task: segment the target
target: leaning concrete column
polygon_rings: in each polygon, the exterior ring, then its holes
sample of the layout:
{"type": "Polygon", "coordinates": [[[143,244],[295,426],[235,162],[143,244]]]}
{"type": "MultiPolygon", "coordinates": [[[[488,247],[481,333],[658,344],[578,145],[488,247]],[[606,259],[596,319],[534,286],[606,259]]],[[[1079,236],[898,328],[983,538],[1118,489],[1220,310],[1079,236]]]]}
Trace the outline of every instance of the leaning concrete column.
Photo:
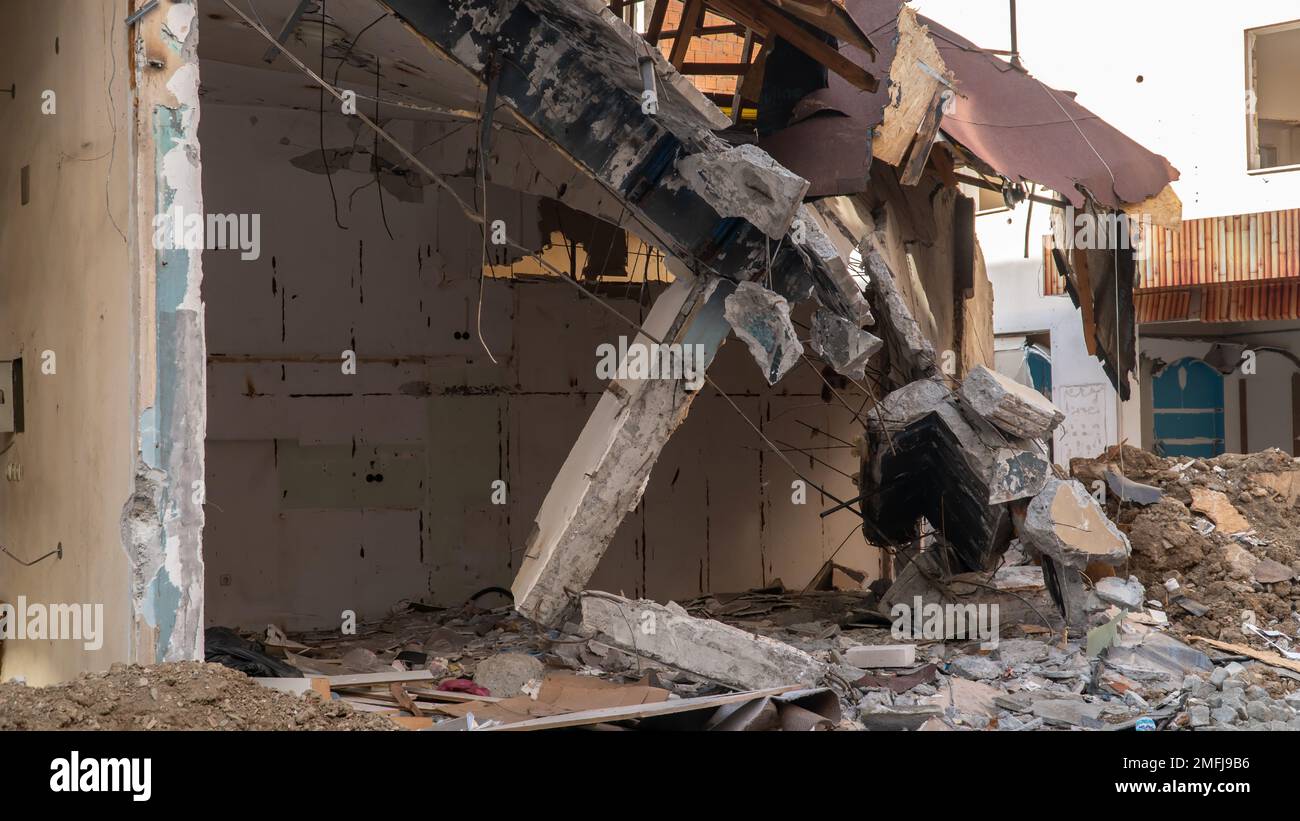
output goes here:
{"type": "MultiPolygon", "coordinates": [[[[625,515],[639,504],[653,466],[668,439],[685,418],[694,396],[678,379],[612,380],[582,431],[542,504],[526,546],[525,557],[512,586],[517,611],[542,625],[556,623],[574,596],[586,586],[625,515]]],[[[730,330],[723,314],[723,302],[735,284],[698,278],[679,273],[677,280],[657,299],[642,329],[663,342],[703,346],[707,365],[730,330]]],[[[647,336],[638,334],[636,342],[648,343],[647,336]]]]}

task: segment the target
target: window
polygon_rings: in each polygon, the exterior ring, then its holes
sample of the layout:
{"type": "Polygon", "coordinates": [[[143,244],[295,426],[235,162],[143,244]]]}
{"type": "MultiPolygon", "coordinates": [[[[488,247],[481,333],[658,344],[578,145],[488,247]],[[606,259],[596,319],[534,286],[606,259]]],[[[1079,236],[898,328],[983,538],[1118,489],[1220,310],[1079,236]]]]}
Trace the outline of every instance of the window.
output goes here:
{"type": "Polygon", "coordinates": [[[1248,168],[1254,171],[1300,168],[1300,85],[1295,81],[1300,75],[1300,20],[1288,23],[1246,31],[1248,142],[1248,168]]]}

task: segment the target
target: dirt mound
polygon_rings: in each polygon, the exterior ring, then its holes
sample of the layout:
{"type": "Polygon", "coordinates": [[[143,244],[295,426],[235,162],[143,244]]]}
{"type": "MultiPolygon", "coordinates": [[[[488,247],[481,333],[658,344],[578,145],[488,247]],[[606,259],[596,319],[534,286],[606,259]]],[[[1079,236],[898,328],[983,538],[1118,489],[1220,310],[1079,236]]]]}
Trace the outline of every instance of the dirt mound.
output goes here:
{"type": "Polygon", "coordinates": [[[65,684],[36,688],[14,683],[0,684],[0,730],[102,729],[107,730],[393,730],[396,726],[384,717],[358,712],[340,701],[323,702],[314,694],[300,697],[267,689],[243,674],[219,665],[194,662],[182,662],[145,666],[116,664],[106,673],[85,674],[65,684]]]}
{"type": "Polygon", "coordinates": [[[1226,454],[1213,459],[1165,458],[1127,446],[1112,449],[1097,460],[1071,460],[1071,473],[1090,487],[1110,469],[1136,482],[1157,486],[1165,493],[1161,501],[1145,507],[1129,502],[1121,503],[1114,492],[1107,493],[1107,512],[1129,537],[1133,550],[1129,571],[1146,584],[1148,597],[1166,602],[1174,633],[1203,635],[1237,643],[1249,640],[1240,630],[1244,611],[1253,611],[1259,624],[1294,635],[1298,626],[1291,616],[1300,601],[1300,584],[1295,579],[1269,582],[1260,568],[1300,574],[1300,463],[1278,449],[1252,454],[1226,454]],[[1165,581],[1175,578],[1190,601],[1209,608],[1202,616],[1187,612],[1165,588],[1165,581]],[[1226,525],[1234,511],[1244,518],[1249,528],[1242,531],[1226,525]],[[1214,497],[1214,514],[1202,513],[1206,491],[1214,497]],[[1223,519],[1216,527],[1212,517],[1223,519]]]}

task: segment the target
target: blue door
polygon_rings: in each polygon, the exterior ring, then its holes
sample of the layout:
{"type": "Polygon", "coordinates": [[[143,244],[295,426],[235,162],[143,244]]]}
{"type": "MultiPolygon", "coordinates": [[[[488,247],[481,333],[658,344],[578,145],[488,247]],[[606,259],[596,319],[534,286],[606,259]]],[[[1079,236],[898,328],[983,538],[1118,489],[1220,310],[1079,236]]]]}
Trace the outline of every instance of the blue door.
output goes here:
{"type": "Polygon", "coordinates": [[[1189,357],[1177,361],[1166,367],[1153,381],[1153,403],[1155,450],[1162,455],[1208,458],[1224,453],[1224,390],[1222,374],[1201,360],[1189,357]]]}

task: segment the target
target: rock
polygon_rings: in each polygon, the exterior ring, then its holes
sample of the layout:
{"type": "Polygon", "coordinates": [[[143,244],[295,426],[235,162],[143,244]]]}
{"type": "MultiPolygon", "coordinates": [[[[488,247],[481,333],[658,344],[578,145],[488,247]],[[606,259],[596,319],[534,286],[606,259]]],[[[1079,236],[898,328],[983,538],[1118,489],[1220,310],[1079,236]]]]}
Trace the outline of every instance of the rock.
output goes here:
{"type": "Polygon", "coordinates": [[[1229,678],[1229,673],[1225,667],[1216,667],[1214,671],[1211,673],[1210,682],[1212,684],[1217,688],[1222,688],[1223,684],[1229,678]]]}
{"type": "Polygon", "coordinates": [[[1272,719],[1272,713],[1270,705],[1265,702],[1256,700],[1248,702],[1245,706],[1246,713],[1249,718],[1256,721],[1268,721],[1272,719]]]}
{"type": "Polygon", "coordinates": [[[1105,601],[1130,610],[1135,610],[1141,607],[1145,594],[1145,588],[1136,576],[1130,576],[1126,582],[1118,577],[1107,577],[1100,580],[1096,583],[1095,591],[1098,597],[1105,601]]]}
{"type": "Polygon", "coordinates": [[[858,381],[865,379],[865,368],[868,361],[883,345],[883,340],[861,329],[853,323],[825,309],[819,309],[814,316],[810,344],[815,352],[833,366],[836,372],[858,381]]]}
{"type": "Polygon", "coordinates": [[[1235,724],[1238,719],[1237,712],[1233,709],[1229,707],[1219,707],[1212,710],[1210,714],[1212,721],[1216,724],[1235,724]]]}
{"type": "Polygon", "coordinates": [[[800,360],[803,350],[790,316],[790,305],[784,297],[754,282],[740,282],[724,302],[724,315],[738,338],[745,342],[769,384],[774,384],[800,360]]]}
{"type": "Polygon", "coordinates": [[[1253,569],[1254,580],[1263,584],[1274,584],[1291,580],[1296,575],[1293,569],[1274,560],[1266,558],[1258,562],[1253,569]]]}
{"type": "Polygon", "coordinates": [[[1223,553],[1223,560],[1228,570],[1228,574],[1232,579],[1243,580],[1251,578],[1256,567],[1260,560],[1236,542],[1229,542],[1225,547],[1223,553]]]}
{"type": "MultiPolygon", "coordinates": [[[[1233,661],[1226,665],[1225,668],[1230,678],[1236,678],[1246,672],[1246,667],[1239,662],[1233,661]]],[[[1237,685],[1241,687],[1245,685],[1237,685]]]]}
{"type": "Polygon", "coordinates": [[[982,365],[976,365],[966,376],[959,391],[961,398],[980,416],[1012,436],[1029,439],[1044,439],[1064,420],[1065,415],[1040,393],[982,365]]]}
{"type": "Polygon", "coordinates": [[[1202,705],[1196,705],[1189,708],[1190,725],[1193,727],[1204,727],[1210,725],[1211,718],[1210,707],[1202,705]]]}
{"type": "Polygon", "coordinates": [[[481,660],[475,670],[474,679],[475,683],[489,690],[493,697],[508,698],[519,694],[530,681],[540,681],[544,674],[544,664],[537,658],[524,653],[501,653],[481,660]]]}
{"type": "Polygon", "coordinates": [[[962,655],[948,661],[954,672],[964,678],[974,680],[984,680],[997,679],[1001,677],[1003,669],[998,663],[984,656],[978,655],[962,655]]]}

